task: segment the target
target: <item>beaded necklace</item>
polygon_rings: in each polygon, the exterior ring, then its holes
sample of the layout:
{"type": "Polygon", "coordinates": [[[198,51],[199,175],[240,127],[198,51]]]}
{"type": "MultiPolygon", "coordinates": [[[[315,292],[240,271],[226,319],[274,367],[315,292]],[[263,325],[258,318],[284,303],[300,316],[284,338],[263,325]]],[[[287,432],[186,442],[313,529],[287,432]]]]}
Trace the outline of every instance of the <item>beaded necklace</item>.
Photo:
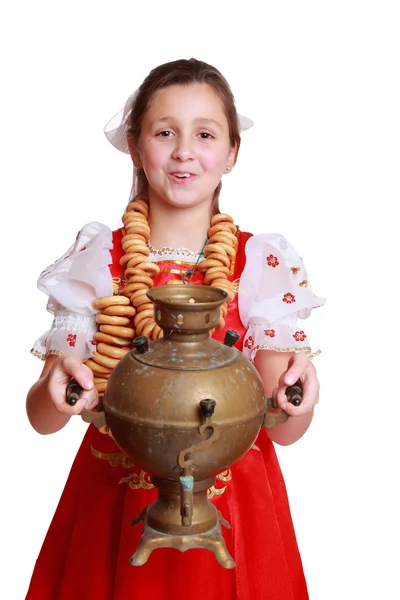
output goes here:
{"type": "Polygon", "coordinates": [[[208,242],[208,237],[207,237],[204,243],[202,248],[198,254],[196,261],[193,267],[188,270],[182,274],[181,279],[182,283],[185,284],[185,283],[190,284],[192,280],[193,276],[201,258],[203,255],[203,253],[208,242]],[[189,274],[189,280],[187,281],[186,282],[186,278],[189,274]]]}

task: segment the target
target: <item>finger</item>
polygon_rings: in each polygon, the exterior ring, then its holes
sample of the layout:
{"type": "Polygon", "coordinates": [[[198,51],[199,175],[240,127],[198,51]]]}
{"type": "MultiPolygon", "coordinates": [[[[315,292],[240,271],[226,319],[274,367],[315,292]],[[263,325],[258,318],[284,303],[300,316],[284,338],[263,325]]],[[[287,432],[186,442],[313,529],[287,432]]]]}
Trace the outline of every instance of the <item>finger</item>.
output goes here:
{"type": "Polygon", "coordinates": [[[99,402],[99,397],[96,389],[95,388],[92,390],[88,393],[87,392],[88,396],[86,407],[89,411],[95,408],[99,402]]]}
{"type": "MultiPolygon", "coordinates": [[[[297,407],[287,401],[287,397],[280,403],[280,407],[291,416],[300,416],[308,413],[312,411],[319,400],[319,384],[316,377],[312,377],[310,378],[306,378],[303,384],[303,399],[301,405],[297,407]]],[[[280,398],[282,398],[281,394],[280,398]]]]}
{"type": "Polygon", "coordinates": [[[92,390],[94,386],[93,377],[93,373],[90,368],[83,364],[80,360],[75,357],[71,356],[66,356],[60,364],[60,367],[63,372],[71,378],[75,379],[80,386],[85,390],[88,391],[92,390]]]}
{"type": "Polygon", "coordinates": [[[73,415],[79,415],[84,409],[88,408],[88,400],[83,395],[72,408],[66,403],[65,402],[61,411],[66,412],[73,415]]]}
{"type": "Polygon", "coordinates": [[[95,406],[98,402],[98,394],[96,388],[91,389],[93,390],[87,391],[83,390],[83,388],[78,385],[74,379],[71,379],[66,388],[66,392],[65,401],[71,406],[76,406],[79,401],[81,406],[89,409],[95,406]]]}
{"type": "Polygon", "coordinates": [[[276,387],[275,400],[274,398],[276,408],[277,408],[281,410],[285,410],[285,407],[288,402],[287,397],[285,393],[286,389],[287,386],[281,386],[277,388],[276,387]]]}
{"type": "Polygon", "coordinates": [[[311,377],[306,377],[303,383],[303,405],[314,407],[319,401],[319,388],[320,390],[319,382],[315,373],[311,377]]]}
{"type": "Polygon", "coordinates": [[[304,409],[302,405],[301,406],[301,410],[300,407],[296,407],[287,401],[286,403],[282,403],[280,407],[281,407],[283,411],[287,413],[290,416],[296,417],[297,416],[302,416],[300,415],[310,411],[304,411],[304,409]],[[303,411],[305,412],[299,412],[301,411],[299,410],[303,411]]]}
{"type": "Polygon", "coordinates": [[[84,408],[90,410],[95,407],[98,403],[98,395],[97,391],[94,387],[91,391],[83,391],[81,397],[77,400],[76,404],[72,406],[68,404],[66,394],[64,395],[62,394],[55,399],[54,403],[58,411],[70,415],[77,415],[81,413],[84,408]]]}
{"type": "Polygon", "coordinates": [[[55,361],[49,374],[49,380],[48,389],[54,405],[57,411],[70,416],[78,414],[85,408],[97,404],[98,400],[97,392],[94,386],[92,371],[77,358],[72,356],[65,356],[55,361]],[[76,402],[72,407],[67,401],[67,385],[73,378],[83,390],[81,395],[75,395],[76,402]]]}
{"type": "Polygon", "coordinates": [[[294,357],[291,365],[284,376],[283,381],[287,386],[293,385],[299,380],[306,369],[307,369],[310,362],[307,356],[303,353],[296,353],[294,357]]]}
{"type": "Polygon", "coordinates": [[[72,406],[66,402],[67,399],[65,394],[60,393],[58,394],[53,394],[53,402],[54,406],[58,412],[67,415],[71,416],[80,414],[83,409],[86,408],[87,398],[83,397],[79,398],[75,405],[72,406]]]}
{"type": "Polygon", "coordinates": [[[273,407],[273,411],[275,412],[279,412],[282,410],[280,405],[283,401],[280,394],[278,397],[279,392],[279,388],[278,387],[273,389],[271,399],[272,399],[273,407]]]}
{"type": "MultiPolygon", "coordinates": [[[[78,412],[75,414],[79,414],[81,413],[83,409],[91,410],[95,408],[98,403],[98,396],[96,391],[96,394],[92,394],[92,392],[89,392],[90,396],[86,395],[83,395],[81,399],[79,401],[74,407],[78,407],[78,412]]],[[[83,394],[87,394],[89,393],[85,393],[83,394]]]]}

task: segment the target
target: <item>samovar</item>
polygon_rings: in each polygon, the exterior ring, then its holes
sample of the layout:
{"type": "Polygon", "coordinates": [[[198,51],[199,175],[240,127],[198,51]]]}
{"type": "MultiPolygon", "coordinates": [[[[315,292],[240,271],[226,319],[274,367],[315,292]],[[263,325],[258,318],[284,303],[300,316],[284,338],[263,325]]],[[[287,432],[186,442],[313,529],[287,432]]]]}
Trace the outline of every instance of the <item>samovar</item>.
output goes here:
{"type": "MultiPolygon", "coordinates": [[[[110,377],[101,403],[95,412],[84,410],[81,417],[99,427],[106,425],[119,448],[139,467],[147,471],[158,491],[158,498],[134,518],[131,525],[144,521],[140,543],[129,562],[135,566],[143,565],[155,548],[170,547],[185,551],[191,548],[203,548],[211,550],[220,564],[227,569],[236,566],[226,547],[220,525],[231,527],[207,497],[207,490],[214,484],[216,476],[233,465],[251,448],[263,426],[270,427],[289,418],[285,412],[273,412],[272,400],[265,397],[263,383],[255,367],[233,344],[240,338],[233,330],[227,331],[223,344],[211,338],[210,333],[219,323],[221,305],[226,301],[227,293],[219,289],[201,285],[180,284],[155,287],[146,293],[154,304],[154,319],[163,330],[163,337],[150,343],[142,335],[133,341],[133,349],[120,360],[110,377]]],[[[287,390],[289,400],[298,405],[301,401],[301,390],[297,385],[287,390]]],[[[68,389],[68,401],[73,404],[77,397],[73,382],[68,389]]]]}

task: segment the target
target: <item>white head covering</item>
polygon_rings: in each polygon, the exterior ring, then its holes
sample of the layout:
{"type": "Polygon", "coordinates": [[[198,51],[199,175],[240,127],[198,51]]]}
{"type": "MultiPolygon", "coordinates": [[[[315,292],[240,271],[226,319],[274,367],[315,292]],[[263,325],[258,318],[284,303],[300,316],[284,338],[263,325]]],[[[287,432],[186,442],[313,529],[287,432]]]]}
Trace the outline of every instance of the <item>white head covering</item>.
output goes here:
{"type": "MultiPolygon", "coordinates": [[[[119,111],[106,125],[103,130],[109,142],[120,151],[125,153],[129,153],[127,141],[127,132],[129,127],[128,123],[132,108],[138,92],[137,89],[128,99],[125,104],[124,108],[119,111]]],[[[254,124],[252,120],[242,115],[238,114],[238,119],[239,131],[242,132],[252,127],[254,124]]]]}

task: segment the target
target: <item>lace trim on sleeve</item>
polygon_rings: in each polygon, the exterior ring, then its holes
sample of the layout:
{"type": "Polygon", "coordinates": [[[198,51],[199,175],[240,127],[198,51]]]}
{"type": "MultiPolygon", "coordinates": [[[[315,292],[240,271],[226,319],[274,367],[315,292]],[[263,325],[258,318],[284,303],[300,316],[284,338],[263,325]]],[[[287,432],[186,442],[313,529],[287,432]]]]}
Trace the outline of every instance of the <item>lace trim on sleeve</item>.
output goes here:
{"type": "Polygon", "coordinates": [[[76,356],[84,361],[95,354],[95,346],[94,336],[97,329],[95,316],[78,314],[65,310],[57,310],[50,330],[44,333],[35,343],[31,351],[32,354],[44,360],[50,355],[61,355],[68,354],[76,356]]]}

